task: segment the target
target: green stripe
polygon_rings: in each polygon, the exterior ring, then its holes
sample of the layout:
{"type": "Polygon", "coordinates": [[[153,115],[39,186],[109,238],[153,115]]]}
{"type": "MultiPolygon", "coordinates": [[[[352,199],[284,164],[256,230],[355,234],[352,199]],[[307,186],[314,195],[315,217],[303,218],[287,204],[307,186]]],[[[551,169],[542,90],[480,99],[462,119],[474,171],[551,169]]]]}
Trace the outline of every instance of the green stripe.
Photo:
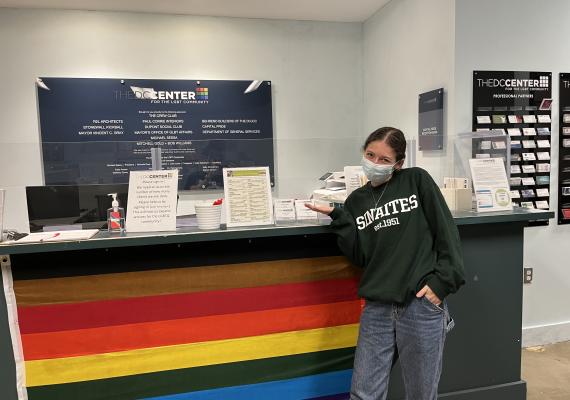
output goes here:
{"type": "Polygon", "coordinates": [[[225,387],[289,379],[328,372],[351,369],[353,364],[354,348],[347,348],[327,351],[241,362],[160,372],[148,374],[64,384],[41,386],[28,388],[28,400],[122,400],[137,399],[225,387]]]}

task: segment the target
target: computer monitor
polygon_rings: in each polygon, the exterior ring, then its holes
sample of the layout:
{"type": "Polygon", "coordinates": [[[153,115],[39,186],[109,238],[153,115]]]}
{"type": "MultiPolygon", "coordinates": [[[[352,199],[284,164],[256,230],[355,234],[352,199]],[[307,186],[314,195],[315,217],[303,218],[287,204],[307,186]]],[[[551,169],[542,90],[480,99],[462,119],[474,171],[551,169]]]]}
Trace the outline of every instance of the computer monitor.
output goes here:
{"type": "Polygon", "coordinates": [[[77,229],[101,229],[106,228],[106,210],[111,207],[112,198],[107,194],[112,193],[118,193],[119,204],[126,209],[128,197],[128,184],[105,184],[103,185],[62,185],[30,186],[26,187],[26,194],[30,231],[35,232],[54,226],[73,226],[77,229]]]}

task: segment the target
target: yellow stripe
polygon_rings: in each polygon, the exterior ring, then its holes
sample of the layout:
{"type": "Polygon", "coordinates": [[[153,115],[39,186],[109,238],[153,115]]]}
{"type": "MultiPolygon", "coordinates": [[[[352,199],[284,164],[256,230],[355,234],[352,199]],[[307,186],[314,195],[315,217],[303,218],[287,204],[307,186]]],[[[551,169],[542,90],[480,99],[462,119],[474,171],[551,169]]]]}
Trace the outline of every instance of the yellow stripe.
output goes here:
{"type": "Polygon", "coordinates": [[[27,387],[101,379],[170,370],[291,355],[350,347],[356,345],[358,323],[340,326],[282,333],[235,339],[194,343],[85,356],[29,361],[25,362],[27,387]]]}

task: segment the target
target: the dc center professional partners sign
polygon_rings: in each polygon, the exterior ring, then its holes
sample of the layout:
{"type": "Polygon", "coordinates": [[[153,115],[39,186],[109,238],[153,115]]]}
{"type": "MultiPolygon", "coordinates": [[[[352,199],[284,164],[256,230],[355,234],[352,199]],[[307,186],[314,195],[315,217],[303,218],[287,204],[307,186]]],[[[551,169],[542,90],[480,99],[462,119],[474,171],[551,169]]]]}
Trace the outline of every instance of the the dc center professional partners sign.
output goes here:
{"type": "MultiPolygon", "coordinates": [[[[550,184],[552,137],[552,73],[544,71],[473,71],[473,109],[472,120],[473,138],[472,157],[480,159],[485,158],[501,158],[506,165],[510,194],[514,206],[535,209],[550,209],[550,184]],[[500,136],[511,138],[506,153],[500,136]]],[[[531,225],[548,225],[547,220],[531,221],[531,225]]]]}
{"type": "Polygon", "coordinates": [[[38,97],[45,185],[128,183],[130,171],[162,169],[179,171],[179,189],[220,189],[223,185],[222,168],[232,167],[268,166],[272,184],[274,173],[271,82],[263,81],[251,88],[252,81],[200,80],[115,79],[76,78],[38,78],[38,97]]]}

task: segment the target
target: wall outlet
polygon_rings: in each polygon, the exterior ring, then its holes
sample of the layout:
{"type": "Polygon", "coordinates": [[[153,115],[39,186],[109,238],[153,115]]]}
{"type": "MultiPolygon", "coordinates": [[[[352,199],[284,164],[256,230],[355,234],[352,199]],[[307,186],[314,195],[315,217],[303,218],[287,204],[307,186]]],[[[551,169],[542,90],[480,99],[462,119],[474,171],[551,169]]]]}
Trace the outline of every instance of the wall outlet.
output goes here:
{"type": "Polygon", "coordinates": [[[523,282],[524,284],[528,284],[532,283],[533,277],[533,268],[523,268],[523,282]]]}

